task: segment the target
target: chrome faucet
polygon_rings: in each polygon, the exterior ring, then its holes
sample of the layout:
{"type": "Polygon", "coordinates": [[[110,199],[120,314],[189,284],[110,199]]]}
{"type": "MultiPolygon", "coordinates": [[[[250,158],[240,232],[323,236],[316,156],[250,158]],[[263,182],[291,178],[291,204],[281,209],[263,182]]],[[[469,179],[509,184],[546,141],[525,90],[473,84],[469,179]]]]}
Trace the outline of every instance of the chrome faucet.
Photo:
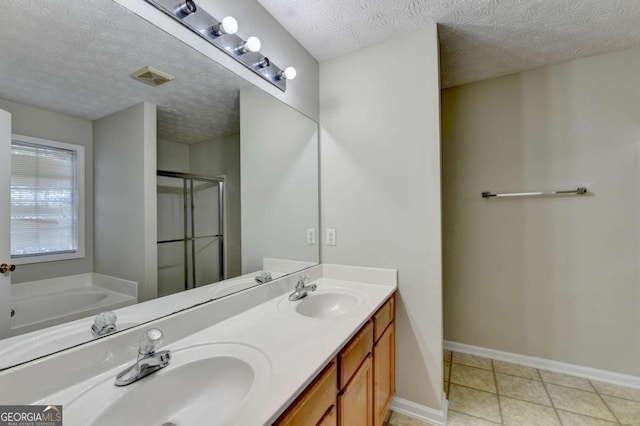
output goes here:
{"type": "Polygon", "coordinates": [[[110,311],[106,311],[99,314],[95,317],[94,322],[91,328],[91,332],[94,337],[100,337],[117,331],[116,320],[117,322],[117,317],[114,313],[110,311]]]}
{"type": "Polygon", "coordinates": [[[161,330],[154,328],[147,330],[140,340],[140,345],[136,362],[132,365],[117,375],[115,382],[115,386],[125,386],[135,382],[169,365],[171,358],[171,354],[169,350],[165,350],[157,352],[155,351],[161,342],[163,335],[161,330]]]}
{"type": "Polygon", "coordinates": [[[317,287],[314,283],[308,286],[305,284],[308,284],[310,280],[306,273],[300,276],[295,288],[294,293],[290,294],[288,299],[291,301],[296,301],[306,297],[309,291],[316,291],[317,287]]]}
{"type": "Polygon", "coordinates": [[[272,277],[270,272],[268,271],[262,271],[259,275],[255,277],[255,281],[260,284],[263,284],[272,281],[272,277]]]}

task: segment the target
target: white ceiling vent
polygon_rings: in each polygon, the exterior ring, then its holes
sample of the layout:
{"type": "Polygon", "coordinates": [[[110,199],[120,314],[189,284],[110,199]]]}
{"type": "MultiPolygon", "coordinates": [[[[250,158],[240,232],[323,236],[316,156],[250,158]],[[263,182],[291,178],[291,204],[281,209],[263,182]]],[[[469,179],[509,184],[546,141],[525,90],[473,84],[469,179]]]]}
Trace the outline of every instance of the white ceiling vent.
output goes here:
{"type": "Polygon", "coordinates": [[[133,78],[151,86],[156,87],[166,83],[173,80],[175,78],[170,75],[158,70],[148,66],[147,66],[131,74],[133,78]]]}

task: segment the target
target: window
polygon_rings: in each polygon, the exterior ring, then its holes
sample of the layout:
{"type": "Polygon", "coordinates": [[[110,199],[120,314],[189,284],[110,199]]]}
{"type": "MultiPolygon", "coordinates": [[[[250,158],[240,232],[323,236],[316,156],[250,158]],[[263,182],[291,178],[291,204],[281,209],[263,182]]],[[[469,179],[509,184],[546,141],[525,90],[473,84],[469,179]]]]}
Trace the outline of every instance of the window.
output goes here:
{"type": "Polygon", "coordinates": [[[13,135],[11,149],[11,256],[14,263],[33,263],[84,257],[84,147],[75,145],[17,135],[13,135]]]}

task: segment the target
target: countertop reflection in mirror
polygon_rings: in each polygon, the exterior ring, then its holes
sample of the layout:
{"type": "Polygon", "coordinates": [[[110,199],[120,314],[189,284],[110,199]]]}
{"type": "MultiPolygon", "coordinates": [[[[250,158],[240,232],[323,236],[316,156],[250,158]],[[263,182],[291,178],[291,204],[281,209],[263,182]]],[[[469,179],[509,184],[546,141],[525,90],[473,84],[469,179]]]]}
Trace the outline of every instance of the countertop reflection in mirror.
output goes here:
{"type": "Polygon", "coordinates": [[[99,0],[76,2],[49,0],[37,4],[13,0],[3,3],[0,24],[0,109],[11,112],[13,139],[31,139],[33,155],[24,149],[12,156],[11,178],[11,200],[0,201],[2,208],[11,208],[11,242],[4,242],[19,267],[11,276],[11,301],[15,314],[0,317],[0,370],[93,340],[91,329],[96,314],[113,310],[118,331],[250,288],[319,263],[318,241],[307,238],[318,231],[318,124],[148,22],[111,1],[99,0]],[[63,161],[55,148],[68,145],[82,147],[85,162],[63,161]],[[131,78],[133,73],[144,68],[140,79],[131,78]],[[25,37],[25,34],[49,34],[45,37],[25,37]]]}

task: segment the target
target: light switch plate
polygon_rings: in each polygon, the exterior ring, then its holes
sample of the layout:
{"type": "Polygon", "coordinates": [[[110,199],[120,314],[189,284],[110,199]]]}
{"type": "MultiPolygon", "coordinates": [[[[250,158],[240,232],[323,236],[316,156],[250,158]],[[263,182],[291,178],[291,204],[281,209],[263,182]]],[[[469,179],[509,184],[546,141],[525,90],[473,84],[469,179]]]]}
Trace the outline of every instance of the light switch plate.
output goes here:
{"type": "Polygon", "coordinates": [[[316,229],[314,228],[307,228],[306,233],[306,244],[309,245],[315,245],[316,243],[316,229]]]}
{"type": "Polygon", "coordinates": [[[334,228],[327,228],[326,231],[326,245],[331,246],[336,246],[337,243],[336,238],[336,229],[334,228]]]}

